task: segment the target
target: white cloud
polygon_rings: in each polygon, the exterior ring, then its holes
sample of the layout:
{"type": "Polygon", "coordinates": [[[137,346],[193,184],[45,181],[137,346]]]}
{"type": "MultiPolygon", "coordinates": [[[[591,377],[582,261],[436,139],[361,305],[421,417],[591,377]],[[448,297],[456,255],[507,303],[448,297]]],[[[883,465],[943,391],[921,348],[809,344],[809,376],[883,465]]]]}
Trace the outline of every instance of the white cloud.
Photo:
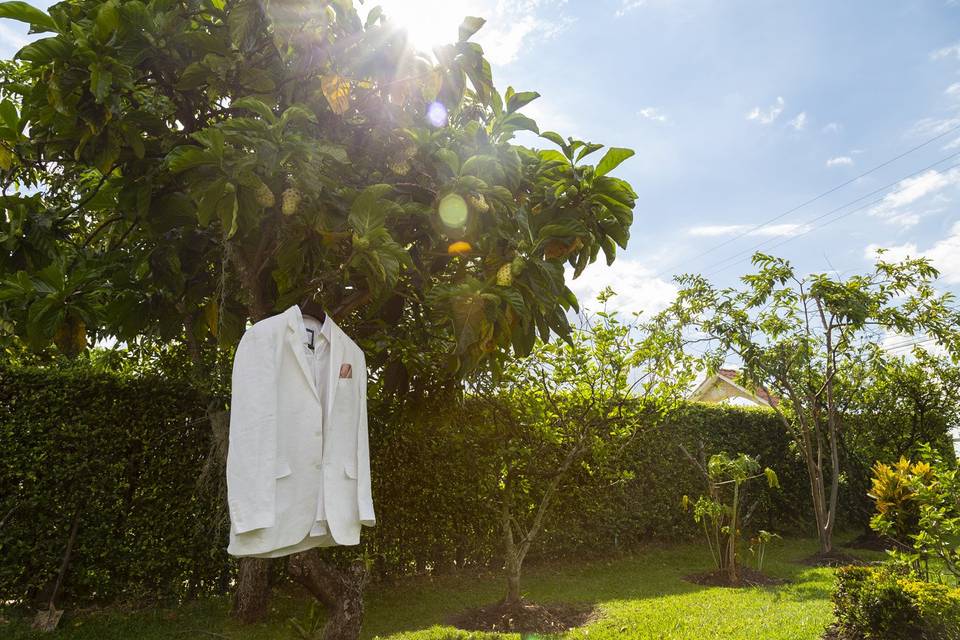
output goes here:
{"type": "Polygon", "coordinates": [[[676,296],[677,288],[673,283],[656,276],[655,272],[636,259],[620,257],[609,267],[601,260],[588,267],[576,280],[568,281],[568,285],[577,296],[582,307],[597,308],[596,295],[609,285],[618,294],[608,303],[608,307],[625,314],[643,311],[645,316],[661,311],[669,305],[676,296]]]}
{"type": "Polygon", "coordinates": [[[898,245],[887,245],[880,243],[871,243],[864,248],[864,258],[872,261],[878,256],[880,251],[883,250],[883,255],[885,260],[893,262],[898,262],[909,258],[918,257],[920,253],[915,243],[905,243],[898,245]]]}
{"type": "Polygon", "coordinates": [[[842,127],[842,125],[836,122],[830,122],[822,128],[822,131],[826,133],[836,133],[840,131],[842,127]]]}
{"type": "Polygon", "coordinates": [[[950,57],[954,57],[960,60],[960,43],[944,47],[935,51],[930,54],[931,59],[936,60],[950,57]]]}
{"type": "Polygon", "coordinates": [[[746,120],[754,120],[765,125],[773,123],[780,116],[784,109],[785,103],[783,97],[778,96],[774,104],[764,110],[758,106],[751,110],[746,116],[746,120]]]}
{"type": "Polygon", "coordinates": [[[837,156],[829,159],[825,163],[827,167],[830,167],[846,165],[853,165],[854,163],[853,159],[849,156],[837,156]]]}
{"type": "Polygon", "coordinates": [[[755,229],[753,225],[744,224],[736,225],[705,225],[689,228],[687,231],[688,235],[700,237],[714,237],[744,234],[751,236],[768,237],[782,237],[798,235],[807,231],[810,226],[803,224],[786,223],[775,225],[768,225],[755,229]]]}
{"type": "Polygon", "coordinates": [[[901,181],[898,185],[897,190],[885,196],[885,203],[893,207],[898,207],[910,204],[932,193],[936,193],[948,185],[956,182],[960,176],[960,172],[954,170],[944,173],[934,170],[929,170],[918,176],[901,181]]]}
{"type": "Polygon", "coordinates": [[[639,8],[647,3],[647,0],[621,0],[621,4],[615,13],[616,17],[621,17],[634,10],[639,8]]]}
{"type": "Polygon", "coordinates": [[[885,259],[890,260],[900,260],[910,257],[927,257],[940,272],[941,278],[945,284],[960,284],[960,222],[955,222],[948,233],[947,236],[937,241],[929,248],[921,251],[915,243],[906,243],[898,245],[890,245],[870,244],[865,249],[865,257],[873,260],[879,248],[886,248],[885,259]]]}
{"type": "Polygon", "coordinates": [[[947,87],[945,91],[946,95],[956,96],[960,96],[960,82],[956,82],[947,87]]]}
{"type": "Polygon", "coordinates": [[[665,123],[668,121],[668,117],[655,107],[645,107],[638,112],[638,115],[646,119],[660,123],[665,123]]]}
{"type": "Polygon", "coordinates": [[[788,124],[796,130],[801,131],[805,129],[807,121],[807,116],[806,112],[802,112],[794,118],[790,120],[788,124]]]}
{"type": "Polygon", "coordinates": [[[960,117],[948,117],[940,118],[929,117],[918,120],[908,132],[908,135],[918,137],[930,137],[945,133],[950,130],[960,125],[960,117]]]}
{"type": "Polygon", "coordinates": [[[952,227],[948,236],[935,243],[931,248],[924,252],[925,256],[929,258],[937,269],[941,271],[941,276],[947,284],[960,284],[960,223],[955,223],[952,227]]]}
{"type": "Polygon", "coordinates": [[[889,223],[907,227],[917,224],[923,215],[935,213],[940,209],[932,209],[929,205],[934,202],[942,203],[947,196],[943,192],[949,188],[960,184],[960,168],[944,172],[929,170],[918,176],[902,180],[893,191],[887,194],[879,204],[870,210],[869,214],[882,219],[889,223]]]}

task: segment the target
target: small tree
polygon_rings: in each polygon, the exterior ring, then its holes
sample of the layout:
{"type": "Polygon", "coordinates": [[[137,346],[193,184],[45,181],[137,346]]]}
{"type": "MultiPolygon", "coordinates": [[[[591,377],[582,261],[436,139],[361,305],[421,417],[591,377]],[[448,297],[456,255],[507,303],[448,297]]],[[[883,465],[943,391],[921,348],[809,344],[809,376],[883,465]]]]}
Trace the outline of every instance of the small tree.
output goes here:
{"type": "Polygon", "coordinates": [[[960,318],[950,294],[938,294],[933,285],[939,273],[924,259],[910,259],[896,264],[879,260],[872,272],[843,279],[824,274],[799,275],[787,260],[758,253],[752,258],[758,272],[742,277],[742,288],[718,289],[701,276],[685,276],[679,279],[682,288],[673,304],[658,317],[658,324],[678,351],[691,342],[705,343],[706,352],[696,359],[709,370],[719,369],[729,357],[737,357],[743,364],[742,381],[749,386],[765,388],[780,400],[774,408],[802,455],[807,469],[821,555],[832,552],[841,472],[840,438],[845,412],[854,406],[864,387],[864,377],[884,355],[877,333],[891,330],[907,336],[927,333],[955,353],[960,352],[960,318]]]}
{"type": "MultiPolygon", "coordinates": [[[[575,465],[586,465],[596,480],[617,474],[619,456],[640,429],[654,426],[679,402],[690,373],[670,377],[663,372],[678,372],[672,353],[659,348],[654,337],[646,334],[636,321],[622,322],[616,312],[602,311],[594,317],[584,316],[582,324],[566,341],[557,340],[536,345],[530,356],[507,365],[500,380],[484,379],[475,390],[478,401],[499,445],[500,526],[502,534],[507,590],[504,603],[512,604],[521,600],[520,582],[524,560],[546,523],[551,506],[575,465]]],[[[608,290],[599,297],[602,304],[613,294],[608,290]]]]}
{"type": "MultiPolygon", "coordinates": [[[[768,467],[762,470],[758,459],[742,453],[732,458],[725,451],[710,457],[705,468],[697,462],[707,481],[708,494],[699,497],[692,507],[694,520],[703,527],[706,540],[717,569],[722,572],[726,572],[729,583],[734,585],[739,584],[740,578],[738,567],[738,546],[744,519],[742,515],[743,506],[746,502],[746,482],[764,476],[771,488],[779,486],[778,479],[774,471],[768,467]]],[[[689,497],[683,496],[684,509],[689,507],[689,497]]]]}

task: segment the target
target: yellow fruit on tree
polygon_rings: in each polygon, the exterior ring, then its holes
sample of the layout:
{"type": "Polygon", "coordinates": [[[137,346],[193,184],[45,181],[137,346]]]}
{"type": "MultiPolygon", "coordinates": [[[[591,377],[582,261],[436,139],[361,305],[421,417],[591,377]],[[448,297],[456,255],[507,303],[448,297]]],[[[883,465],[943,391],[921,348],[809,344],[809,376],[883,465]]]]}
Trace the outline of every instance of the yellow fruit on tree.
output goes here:
{"type": "Polygon", "coordinates": [[[498,270],[496,278],[497,285],[506,287],[511,285],[513,277],[510,263],[504,263],[498,270]]]}
{"type": "Polygon", "coordinates": [[[449,255],[461,255],[469,252],[473,249],[469,242],[463,241],[458,241],[450,244],[448,247],[447,251],[449,255]]]}

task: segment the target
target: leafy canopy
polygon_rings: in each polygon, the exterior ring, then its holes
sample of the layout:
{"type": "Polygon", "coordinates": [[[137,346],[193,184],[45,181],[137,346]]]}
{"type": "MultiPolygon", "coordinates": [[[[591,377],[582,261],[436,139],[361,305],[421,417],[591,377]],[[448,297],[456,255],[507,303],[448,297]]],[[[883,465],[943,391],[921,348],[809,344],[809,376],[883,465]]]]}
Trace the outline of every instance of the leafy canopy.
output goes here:
{"type": "Polygon", "coordinates": [[[184,339],[200,348],[234,344],[245,323],[314,296],[365,341],[374,366],[386,365],[398,386],[431,363],[416,359],[417,346],[448,356],[449,371],[463,373],[485,363],[496,367],[507,352],[529,353],[537,337],[569,336],[567,312],[578,304],[566,283],[565,264],[577,275],[602,252],[609,264],[627,244],[636,196],[629,184],[609,174],[634,152],[612,147],[591,167],[585,160],[603,147],[547,132],[541,136],[558,149],[535,150],[514,143],[516,131],[540,132],[535,122],[520,112],[538,93],[496,90],[482,48],[469,40],[484,20],[467,17],[455,43],[436,48],[432,57],[411,50],[405,35],[376,7],[362,20],[352,1],[160,0],[69,0],[43,12],[22,2],[0,3],[0,15],[46,33],[3,65],[0,92],[0,165],[5,189],[0,201],[0,324],[37,349],[54,340],[64,352],[77,352],[96,337],[184,339]],[[452,202],[464,216],[445,216],[440,202],[452,202]]]}

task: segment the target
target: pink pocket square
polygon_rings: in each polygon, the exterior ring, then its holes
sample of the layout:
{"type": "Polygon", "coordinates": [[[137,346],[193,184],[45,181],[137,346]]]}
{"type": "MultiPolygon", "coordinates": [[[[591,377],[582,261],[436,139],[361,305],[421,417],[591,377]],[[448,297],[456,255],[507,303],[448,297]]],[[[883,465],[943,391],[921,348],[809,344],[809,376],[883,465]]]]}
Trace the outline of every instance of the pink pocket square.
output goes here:
{"type": "Polygon", "coordinates": [[[344,379],[348,379],[352,378],[352,365],[348,363],[343,363],[340,368],[339,374],[339,378],[344,379]]]}

